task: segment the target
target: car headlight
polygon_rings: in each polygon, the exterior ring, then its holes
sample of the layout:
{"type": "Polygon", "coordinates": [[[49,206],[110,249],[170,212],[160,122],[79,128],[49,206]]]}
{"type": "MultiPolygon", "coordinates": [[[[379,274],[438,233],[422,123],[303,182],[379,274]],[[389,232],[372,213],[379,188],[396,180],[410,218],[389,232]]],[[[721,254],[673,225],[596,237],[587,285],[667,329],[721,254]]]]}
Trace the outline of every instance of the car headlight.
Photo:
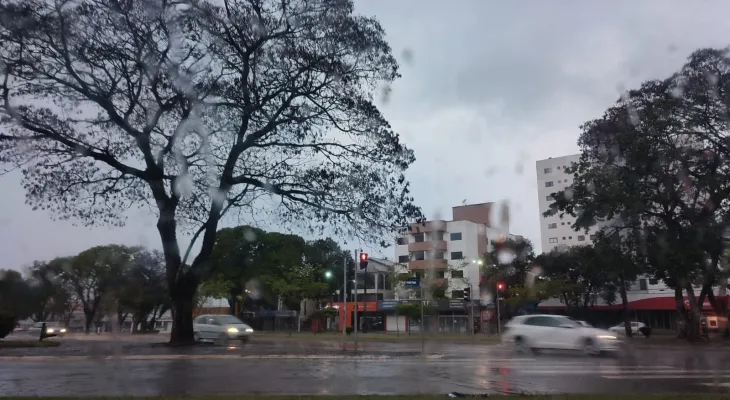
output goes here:
{"type": "Polygon", "coordinates": [[[612,335],[598,335],[597,338],[603,340],[617,340],[617,337],[612,335]]]}
{"type": "Polygon", "coordinates": [[[47,333],[53,333],[54,331],[54,329],[50,328],[48,330],[47,328],[47,333]]]}
{"type": "Polygon", "coordinates": [[[247,328],[246,327],[245,332],[250,333],[252,333],[254,330],[251,328],[247,328]]]}
{"type": "Polygon", "coordinates": [[[240,331],[237,328],[233,327],[229,328],[228,328],[227,332],[230,333],[237,333],[240,331]]]}
{"type": "Polygon", "coordinates": [[[65,333],[66,331],[66,329],[62,329],[61,328],[60,333],[65,333]]]}

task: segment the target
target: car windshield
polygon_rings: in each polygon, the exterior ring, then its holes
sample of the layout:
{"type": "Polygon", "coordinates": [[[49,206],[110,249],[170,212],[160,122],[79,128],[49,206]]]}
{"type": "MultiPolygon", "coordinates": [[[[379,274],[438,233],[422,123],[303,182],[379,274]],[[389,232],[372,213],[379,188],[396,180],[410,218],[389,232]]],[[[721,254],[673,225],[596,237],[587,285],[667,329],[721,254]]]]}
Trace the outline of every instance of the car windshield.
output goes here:
{"type": "Polygon", "coordinates": [[[224,325],[229,324],[227,325],[234,324],[243,324],[243,322],[239,319],[237,317],[228,315],[223,315],[225,316],[218,316],[217,318],[220,323],[224,325]]]}

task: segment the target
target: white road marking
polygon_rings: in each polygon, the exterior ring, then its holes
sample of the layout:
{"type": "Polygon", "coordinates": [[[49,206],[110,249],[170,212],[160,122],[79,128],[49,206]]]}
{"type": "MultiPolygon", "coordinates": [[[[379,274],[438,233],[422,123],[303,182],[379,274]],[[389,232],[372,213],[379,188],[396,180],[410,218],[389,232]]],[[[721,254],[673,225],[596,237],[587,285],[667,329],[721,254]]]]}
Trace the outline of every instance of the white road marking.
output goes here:
{"type": "Polygon", "coordinates": [[[722,375],[711,375],[710,371],[705,371],[705,374],[692,374],[682,375],[678,374],[672,375],[608,375],[602,375],[601,378],[612,379],[658,379],[662,380],[681,379],[701,379],[705,380],[716,379],[730,379],[730,373],[726,373],[722,375]]]}

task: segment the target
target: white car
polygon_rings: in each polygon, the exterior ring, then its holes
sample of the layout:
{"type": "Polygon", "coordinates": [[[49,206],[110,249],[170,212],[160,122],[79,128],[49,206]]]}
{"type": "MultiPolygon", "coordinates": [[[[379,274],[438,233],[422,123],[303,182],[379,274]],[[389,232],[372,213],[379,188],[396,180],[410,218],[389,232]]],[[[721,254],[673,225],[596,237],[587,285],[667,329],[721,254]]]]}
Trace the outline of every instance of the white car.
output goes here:
{"type": "MultiPolygon", "coordinates": [[[[633,336],[643,336],[640,329],[646,326],[646,325],[640,322],[631,322],[631,330],[633,336]]],[[[615,333],[625,335],[625,324],[623,322],[619,324],[610,328],[609,327],[609,331],[615,333]]]]}
{"type": "Polygon", "coordinates": [[[598,355],[603,353],[620,351],[621,342],[617,336],[611,332],[591,327],[587,327],[568,317],[557,315],[524,315],[513,318],[505,326],[506,330],[502,337],[503,342],[511,344],[517,351],[522,352],[534,351],[544,349],[567,350],[579,350],[588,355],[598,355]]]}
{"type": "Polygon", "coordinates": [[[253,329],[234,316],[228,315],[201,315],[194,320],[193,327],[195,340],[199,342],[211,342],[226,346],[230,340],[239,340],[246,343],[250,337],[254,333],[253,329]]]}

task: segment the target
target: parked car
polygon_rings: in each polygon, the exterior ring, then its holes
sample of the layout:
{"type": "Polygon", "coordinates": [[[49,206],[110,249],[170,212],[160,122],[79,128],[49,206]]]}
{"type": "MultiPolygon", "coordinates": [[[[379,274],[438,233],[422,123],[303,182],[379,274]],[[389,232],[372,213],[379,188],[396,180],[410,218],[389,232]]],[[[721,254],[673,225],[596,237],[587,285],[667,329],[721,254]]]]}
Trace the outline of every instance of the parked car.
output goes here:
{"type": "MultiPolygon", "coordinates": [[[[54,334],[57,336],[63,336],[67,333],[67,329],[61,325],[57,323],[51,322],[45,322],[46,326],[46,334],[54,334]]],[[[43,326],[44,322],[37,322],[27,329],[27,333],[33,335],[37,335],[39,336],[43,326]]]]}
{"type": "Polygon", "coordinates": [[[599,355],[603,353],[611,353],[618,352],[621,347],[621,341],[616,335],[608,331],[586,326],[568,317],[556,315],[524,315],[515,317],[506,324],[506,330],[502,337],[502,341],[511,345],[519,352],[526,352],[544,349],[567,350],[578,350],[588,355],[599,355]]]}
{"type": "Polygon", "coordinates": [[[582,320],[573,320],[582,326],[584,327],[593,328],[593,326],[587,322],[582,320]]]}
{"type": "Polygon", "coordinates": [[[234,316],[228,315],[201,315],[194,320],[193,325],[195,340],[199,342],[212,342],[217,344],[226,345],[231,340],[239,340],[246,343],[254,332],[252,328],[234,316]]]}
{"type": "MultiPolygon", "coordinates": [[[[646,325],[640,322],[633,321],[635,322],[631,322],[631,327],[632,335],[637,336],[643,336],[646,329],[646,325]]],[[[609,328],[609,331],[617,334],[621,334],[625,335],[625,325],[623,322],[615,326],[609,328]]]]}

